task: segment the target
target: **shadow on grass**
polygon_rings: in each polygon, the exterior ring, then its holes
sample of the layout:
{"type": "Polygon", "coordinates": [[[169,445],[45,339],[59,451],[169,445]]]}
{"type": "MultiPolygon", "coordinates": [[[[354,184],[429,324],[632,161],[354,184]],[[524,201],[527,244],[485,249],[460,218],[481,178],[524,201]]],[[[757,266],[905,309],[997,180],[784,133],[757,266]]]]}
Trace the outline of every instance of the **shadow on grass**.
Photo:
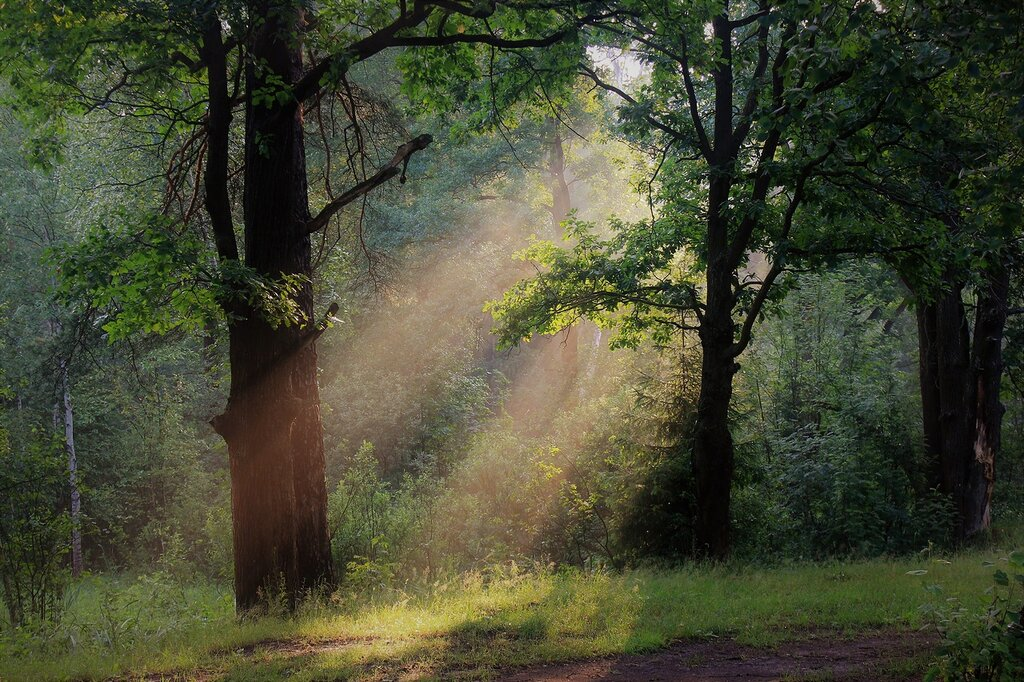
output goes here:
{"type": "MultiPolygon", "coordinates": [[[[549,576],[481,593],[464,608],[464,615],[414,635],[365,640],[338,647],[287,653],[270,649],[227,662],[227,679],[366,680],[391,679],[493,679],[526,670],[528,680],[545,666],[588,659],[596,668],[583,679],[645,679],[648,673],[678,680],[677,673],[706,664],[720,665],[731,656],[762,657],[762,667],[798,679],[810,671],[829,669],[826,662],[843,651],[850,664],[841,673],[913,659],[919,642],[906,633],[912,623],[910,616],[925,597],[919,578],[906,575],[909,563],[844,564],[841,581],[830,567],[814,566],[743,572],[707,568],[690,572],[549,576]],[[794,649],[799,665],[791,665],[771,653],[808,639],[819,641],[808,650],[794,649]],[[642,659],[634,654],[661,650],[642,659]]],[[[972,574],[959,576],[965,587],[976,582],[972,574]]],[[[936,571],[953,571],[953,567],[939,566],[936,571]]]]}
{"type": "Polygon", "coordinates": [[[640,588],[623,590],[621,582],[602,575],[584,580],[555,578],[535,599],[482,609],[440,632],[412,638],[359,641],[344,646],[298,653],[271,647],[254,650],[250,656],[237,656],[227,661],[226,680],[276,680],[286,676],[295,680],[402,679],[491,679],[525,665],[596,657],[618,652],[651,649],[665,641],[653,642],[640,624],[646,596],[640,588]]]}
{"type": "Polygon", "coordinates": [[[487,582],[471,575],[416,598],[394,603],[367,604],[356,612],[340,612],[327,606],[304,612],[293,619],[221,620],[153,644],[122,651],[83,648],[83,655],[64,652],[0,662],[0,677],[7,679],[100,679],[120,671],[135,671],[122,679],[280,679],[285,676],[300,680],[369,679],[491,678],[527,666],[601,657],[622,657],[685,643],[732,641],[741,646],[766,649],[815,631],[839,638],[880,628],[905,629],[919,625],[919,606],[930,598],[923,586],[939,582],[948,596],[982,595],[991,581],[991,569],[983,564],[995,553],[971,553],[949,561],[927,558],[781,566],[770,568],[690,567],[669,571],[638,570],[619,574],[520,574],[487,582]]]}

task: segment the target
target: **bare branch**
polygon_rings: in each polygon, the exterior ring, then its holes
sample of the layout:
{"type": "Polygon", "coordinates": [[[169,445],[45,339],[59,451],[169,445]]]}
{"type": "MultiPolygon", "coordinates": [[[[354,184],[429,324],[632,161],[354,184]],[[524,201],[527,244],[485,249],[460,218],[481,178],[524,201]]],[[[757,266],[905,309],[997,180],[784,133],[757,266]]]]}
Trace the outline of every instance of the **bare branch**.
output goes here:
{"type": "Polygon", "coordinates": [[[433,140],[432,136],[428,134],[423,134],[399,147],[392,159],[378,170],[375,174],[350,188],[330,202],[313,218],[306,225],[307,232],[311,234],[323,229],[328,223],[331,217],[345,206],[368,193],[391,178],[402,173],[404,182],[404,171],[410,158],[415,152],[425,149],[433,140]]]}
{"type": "Polygon", "coordinates": [[[560,41],[570,34],[569,29],[565,29],[537,38],[507,39],[491,34],[472,34],[460,33],[445,35],[399,37],[392,40],[389,45],[403,47],[433,47],[467,43],[482,44],[504,49],[515,49],[548,47],[560,41]]]}
{"type": "Polygon", "coordinates": [[[736,29],[747,25],[769,15],[769,11],[766,7],[762,5],[762,8],[758,11],[741,19],[733,20],[729,22],[731,28],[736,29]]]}
{"type": "Polygon", "coordinates": [[[711,160],[712,149],[699,112],[698,103],[687,52],[686,45],[684,40],[682,60],[680,63],[691,116],[698,137],[701,153],[707,161],[711,160]]]}
{"type": "MultiPolygon", "coordinates": [[[[579,64],[580,73],[588,77],[599,87],[617,95],[627,102],[633,105],[638,105],[638,101],[621,89],[601,79],[595,71],[584,64],[579,64]]],[[[653,126],[664,132],[674,139],[679,140],[684,140],[689,139],[685,135],[669,126],[660,120],[649,115],[643,117],[653,126]]]]}
{"type": "MultiPolygon", "coordinates": [[[[785,266],[785,255],[783,251],[778,250],[773,260],[773,265],[762,281],[743,322],[739,338],[729,351],[734,358],[742,353],[750,342],[754,324],[769,296],[773,283],[783,271],[785,266]]],[[[801,203],[803,198],[806,182],[810,174],[810,167],[807,167],[798,179],[794,191],[783,220],[782,230],[778,242],[783,245],[790,235],[796,211],[801,203]]]]}

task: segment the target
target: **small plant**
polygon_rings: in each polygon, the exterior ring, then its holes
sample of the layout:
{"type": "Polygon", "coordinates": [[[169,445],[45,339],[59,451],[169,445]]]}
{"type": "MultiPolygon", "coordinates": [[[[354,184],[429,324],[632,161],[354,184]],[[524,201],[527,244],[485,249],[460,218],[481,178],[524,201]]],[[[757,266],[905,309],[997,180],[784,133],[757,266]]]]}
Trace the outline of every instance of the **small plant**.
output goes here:
{"type": "Polygon", "coordinates": [[[61,502],[66,476],[63,442],[41,429],[32,431],[30,436],[14,447],[9,443],[6,430],[0,425],[0,509],[0,601],[6,613],[6,624],[0,616],[0,628],[16,628],[37,622],[41,628],[59,619],[64,602],[64,595],[70,578],[65,559],[67,555],[71,533],[70,519],[61,502]]]}
{"type": "MultiPolygon", "coordinates": [[[[994,584],[985,591],[992,599],[981,612],[965,607],[959,599],[949,599],[947,608],[925,607],[943,637],[939,657],[933,663],[925,680],[996,682],[1013,682],[1024,678],[1024,552],[1018,550],[1005,558],[1006,568],[997,569],[993,575],[994,584]]],[[[929,590],[941,595],[940,586],[931,586],[929,590]]]]}

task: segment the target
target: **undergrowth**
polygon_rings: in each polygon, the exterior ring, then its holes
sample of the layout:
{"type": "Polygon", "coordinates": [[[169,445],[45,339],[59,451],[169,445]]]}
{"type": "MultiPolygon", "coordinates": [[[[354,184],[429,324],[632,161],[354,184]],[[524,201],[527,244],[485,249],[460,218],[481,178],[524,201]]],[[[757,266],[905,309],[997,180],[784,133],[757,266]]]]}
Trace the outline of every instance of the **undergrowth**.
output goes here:
{"type": "Polygon", "coordinates": [[[670,570],[634,570],[621,573],[569,571],[510,563],[441,580],[409,584],[362,598],[348,591],[310,596],[294,614],[272,613],[237,619],[228,587],[184,583],[163,572],[136,578],[90,577],[75,587],[61,621],[48,626],[4,630],[0,636],[0,680],[92,679],[173,671],[188,678],[190,671],[206,670],[241,679],[275,679],[286,668],[295,679],[371,677],[383,670],[402,670],[421,678],[461,669],[482,677],[496,668],[659,648],[674,639],[728,635],[748,644],[770,646],[812,627],[847,632],[880,627],[920,627],[925,623],[920,606],[930,598],[924,586],[941,582],[944,592],[969,608],[982,607],[992,571],[984,563],[998,558],[996,550],[978,550],[946,558],[921,555],[911,559],[773,566],[693,566],[670,570]]]}

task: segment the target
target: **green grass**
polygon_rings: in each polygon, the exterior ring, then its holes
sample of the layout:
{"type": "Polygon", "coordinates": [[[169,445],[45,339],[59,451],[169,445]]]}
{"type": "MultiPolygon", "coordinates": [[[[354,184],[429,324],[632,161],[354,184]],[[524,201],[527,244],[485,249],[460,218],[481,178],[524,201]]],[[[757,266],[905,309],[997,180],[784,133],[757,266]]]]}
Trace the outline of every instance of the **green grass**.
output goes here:
{"type": "Polygon", "coordinates": [[[280,679],[285,673],[298,680],[458,677],[477,679],[500,667],[653,650],[675,639],[727,635],[749,645],[770,646],[812,627],[848,632],[881,627],[920,627],[919,606],[932,599],[923,586],[938,582],[947,596],[960,596],[967,604],[982,603],[993,569],[982,562],[998,559],[997,550],[979,550],[947,559],[884,560],[777,567],[698,567],[667,571],[639,570],[618,574],[505,570],[488,578],[473,574],[384,602],[339,606],[325,600],[308,604],[293,617],[234,618],[228,590],[206,586],[182,587],[163,577],[131,581],[93,578],[81,585],[61,625],[47,633],[0,635],[0,680],[92,679],[173,671],[187,679],[213,676],[239,680],[280,679]]]}

